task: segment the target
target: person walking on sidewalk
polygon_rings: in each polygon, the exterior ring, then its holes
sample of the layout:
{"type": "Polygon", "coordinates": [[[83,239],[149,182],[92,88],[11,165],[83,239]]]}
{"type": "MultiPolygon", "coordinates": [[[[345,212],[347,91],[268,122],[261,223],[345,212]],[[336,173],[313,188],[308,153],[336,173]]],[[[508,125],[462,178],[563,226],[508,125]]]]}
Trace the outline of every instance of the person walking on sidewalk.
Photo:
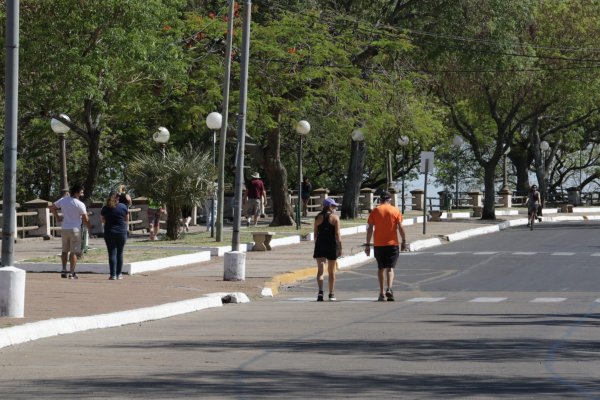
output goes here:
{"type": "Polygon", "coordinates": [[[307,217],[308,213],[308,204],[310,199],[310,195],[312,190],[312,185],[309,180],[308,176],[304,176],[303,179],[301,186],[302,213],[302,217],[307,217]]]}
{"type": "Polygon", "coordinates": [[[124,193],[120,195],[114,192],[111,192],[101,210],[101,219],[104,226],[104,239],[108,253],[110,275],[109,280],[122,279],[123,253],[127,239],[129,218],[129,214],[127,204],[127,199],[124,193]]]}
{"type": "Polygon", "coordinates": [[[59,199],[50,206],[50,210],[53,214],[55,218],[61,225],[62,250],[61,255],[62,267],[61,278],[78,279],[76,272],[77,259],[81,256],[82,242],[82,234],[81,230],[82,222],[87,226],[89,231],[92,231],[92,226],[90,222],[85,204],[78,199],[84,195],[84,187],[80,184],[74,184],[70,190],[70,196],[66,196],[59,199]],[[66,269],[67,259],[70,263],[70,270],[68,274],[66,269]],[[62,215],[58,215],[58,210],[62,210],[62,215]]]}
{"type": "Polygon", "coordinates": [[[260,174],[256,172],[251,175],[252,179],[248,185],[246,192],[247,202],[246,215],[248,228],[250,225],[250,219],[253,219],[252,223],[255,227],[258,222],[261,212],[266,204],[266,192],[264,184],[260,178],[260,174]]]}
{"type": "Polygon", "coordinates": [[[374,256],[377,262],[378,268],[379,294],[378,301],[394,301],[393,286],[394,270],[399,254],[399,249],[398,234],[400,234],[402,241],[402,252],[407,249],[405,230],[402,225],[403,217],[400,211],[395,207],[391,205],[391,196],[389,192],[385,191],[380,196],[380,205],[372,210],[368,218],[368,223],[365,252],[368,257],[370,254],[371,240],[374,236],[374,256]],[[384,294],[384,272],[385,272],[387,283],[387,289],[384,294]]]}
{"type": "Polygon", "coordinates": [[[323,283],[324,266],[327,262],[328,275],[329,301],[336,301],[334,292],[336,265],[338,259],[341,255],[342,249],[339,217],[334,214],[335,208],[340,205],[330,198],[326,198],[322,204],[322,211],[316,216],[314,224],[314,237],[315,243],[313,256],[316,260],[318,269],[316,277],[319,289],[317,301],[323,301],[323,283]]]}

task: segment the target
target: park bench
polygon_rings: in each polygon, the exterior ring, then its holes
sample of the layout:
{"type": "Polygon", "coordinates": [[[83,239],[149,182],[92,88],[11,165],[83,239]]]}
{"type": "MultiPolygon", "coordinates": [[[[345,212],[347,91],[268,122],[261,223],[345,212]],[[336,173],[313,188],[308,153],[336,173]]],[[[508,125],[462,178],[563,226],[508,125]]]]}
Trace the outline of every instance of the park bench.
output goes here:
{"type": "Polygon", "coordinates": [[[270,251],[271,249],[270,243],[272,236],[276,234],[273,232],[252,232],[253,237],[254,245],[252,249],[254,251],[270,251]]]}

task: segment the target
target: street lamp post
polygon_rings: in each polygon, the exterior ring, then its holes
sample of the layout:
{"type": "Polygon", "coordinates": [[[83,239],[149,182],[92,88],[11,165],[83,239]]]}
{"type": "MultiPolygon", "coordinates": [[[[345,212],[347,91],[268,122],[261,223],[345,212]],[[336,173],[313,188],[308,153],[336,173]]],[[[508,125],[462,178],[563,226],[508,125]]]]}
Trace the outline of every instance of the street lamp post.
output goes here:
{"type": "Polygon", "coordinates": [[[300,120],[296,125],[295,129],[299,136],[298,164],[298,177],[299,181],[298,186],[298,197],[296,211],[296,228],[300,230],[301,220],[301,205],[302,175],[302,156],[303,138],[309,133],[311,128],[309,122],[305,120],[300,120]]]}
{"type": "Polygon", "coordinates": [[[406,164],[406,148],[410,141],[407,135],[402,135],[397,139],[398,144],[402,147],[402,164],[403,168],[402,175],[402,192],[401,209],[403,215],[405,212],[405,178],[406,170],[405,172],[406,164]]]}
{"type": "MultiPolygon", "coordinates": [[[[58,119],[52,118],[50,123],[51,125],[51,129],[58,135],[59,139],[60,167],[61,177],[60,182],[60,186],[61,194],[64,195],[69,192],[67,176],[66,146],[65,135],[71,129],[58,119]]],[[[70,121],[68,116],[64,114],[60,114],[60,118],[65,120],[70,121]]]]}
{"type": "MultiPolygon", "coordinates": [[[[213,138],[212,142],[213,146],[213,165],[216,166],[216,131],[221,129],[222,125],[222,115],[217,112],[212,112],[207,116],[206,120],[206,124],[208,128],[212,130],[213,134],[213,138]]],[[[211,196],[211,222],[210,226],[211,232],[211,238],[214,237],[215,215],[215,194],[213,189],[211,196]]]]}
{"type": "Polygon", "coordinates": [[[547,198],[547,194],[548,190],[547,191],[548,182],[546,178],[546,159],[547,153],[550,148],[550,146],[548,142],[544,140],[544,141],[540,142],[540,148],[542,152],[542,178],[543,188],[542,195],[543,193],[542,204],[543,209],[545,206],[545,202],[547,198]]]}
{"type": "Polygon", "coordinates": [[[461,136],[456,135],[454,138],[452,143],[456,150],[456,171],[455,194],[455,208],[458,208],[459,204],[459,160],[460,154],[459,150],[464,142],[461,136]]]}
{"type": "Polygon", "coordinates": [[[159,127],[157,131],[153,134],[153,140],[160,145],[162,157],[165,158],[166,156],[166,145],[170,137],[170,133],[168,129],[164,127],[159,127]]]}

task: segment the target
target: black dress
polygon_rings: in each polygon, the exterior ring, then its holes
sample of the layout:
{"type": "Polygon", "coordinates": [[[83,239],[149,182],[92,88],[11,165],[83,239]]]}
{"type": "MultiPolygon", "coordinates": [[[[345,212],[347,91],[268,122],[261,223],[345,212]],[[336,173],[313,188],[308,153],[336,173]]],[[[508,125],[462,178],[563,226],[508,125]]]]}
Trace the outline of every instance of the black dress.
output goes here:
{"type": "Polygon", "coordinates": [[[318,234],[315,243],[313,258],[325,258],[329,260],[337,260],[337,247],[335,233],[335,227],[330,223],[329,218],[331,212],[326,212],[318,214],[323,216],[323,222],[318,227],[318,234]]]}

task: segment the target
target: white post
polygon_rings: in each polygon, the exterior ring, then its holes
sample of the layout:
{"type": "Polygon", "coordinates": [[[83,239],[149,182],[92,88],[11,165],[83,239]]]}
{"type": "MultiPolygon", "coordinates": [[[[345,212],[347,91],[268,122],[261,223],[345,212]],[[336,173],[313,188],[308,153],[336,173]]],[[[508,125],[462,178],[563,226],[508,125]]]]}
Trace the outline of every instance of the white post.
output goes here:
{"type": "Polygon", "coordinates": [[[245,261],[246,253],[238,251],[232,251],[224,253],[224,271],[223,280],[228,281],[236,281],[245,280],[245,261]]]}
{"type": "Polygon", "coordinates": [[[9,266],[7,267],[0,268],[0,317],[24,318],[25,291],[26,271],[13,267],[9,266]]]}

